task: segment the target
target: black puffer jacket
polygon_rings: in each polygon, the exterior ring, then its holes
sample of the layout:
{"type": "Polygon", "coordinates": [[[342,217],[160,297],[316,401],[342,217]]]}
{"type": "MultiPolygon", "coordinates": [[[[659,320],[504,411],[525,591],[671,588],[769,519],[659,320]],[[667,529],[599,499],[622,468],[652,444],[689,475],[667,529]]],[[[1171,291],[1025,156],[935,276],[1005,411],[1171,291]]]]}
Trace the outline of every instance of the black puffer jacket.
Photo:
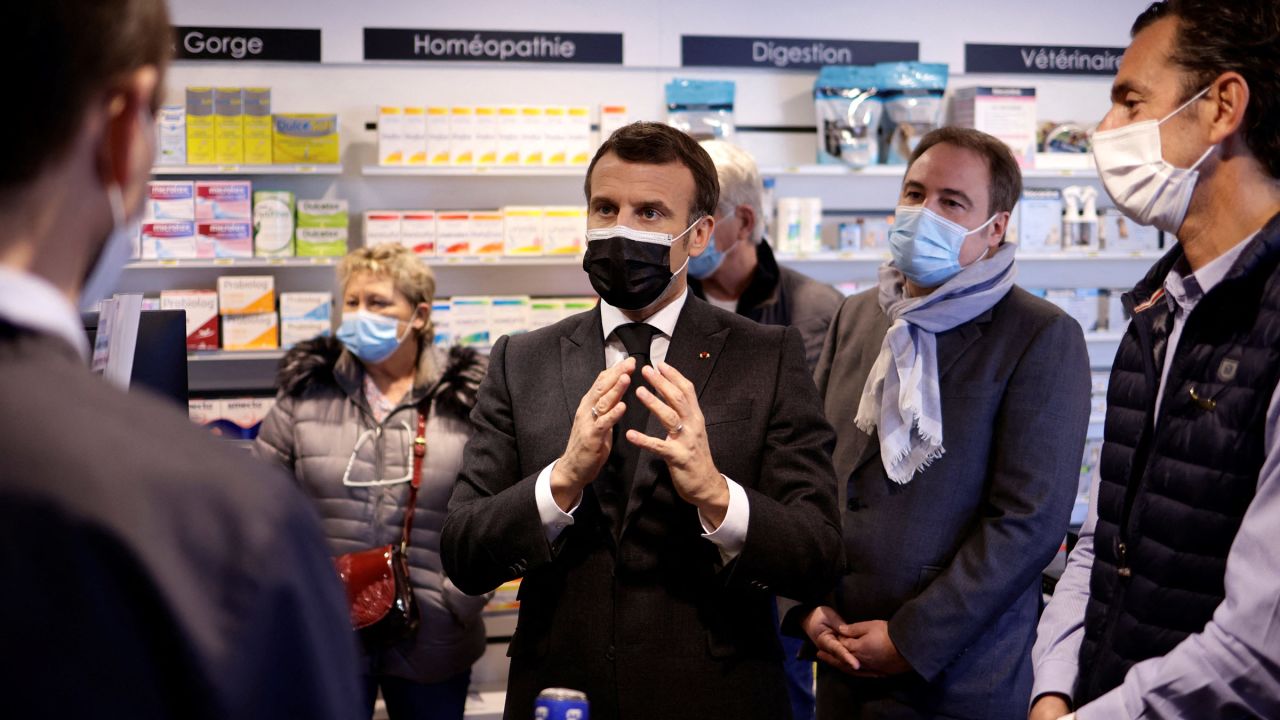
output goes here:
{"type": "Polygon", "coordinates": [[[349,460],[351,481],[407,478],[411,470],[411,452],[419,402],[430,394],[432,401],[427,426],[427,447],[409,552],[410,576],[423,620],[416,636],[369,659],[371,670],[419,682],[436,682],[465,671],[484,652],[485,634],[480,614],[487,597],[466,596],[444,576],[439,553],[440,536],[450,495],[462,462],[463,448],[473,432],[468,416],[488,360],[471,349],[425,348],[419,363],[419,378],[411,394],[381,423],[374,421],[363,391],[364,367],[334,338],[321,338],[297,345],[283,360],[278,378],[278,401],[263,423],[255,448],[260,457],[278,462],[290,470],[315,504],[334,555],[399,541],[409,489],[408,482],[369,487],[351,487],[342,482],[349,460]],[[356,452],[357,440],[369,435],[356,452]]]}

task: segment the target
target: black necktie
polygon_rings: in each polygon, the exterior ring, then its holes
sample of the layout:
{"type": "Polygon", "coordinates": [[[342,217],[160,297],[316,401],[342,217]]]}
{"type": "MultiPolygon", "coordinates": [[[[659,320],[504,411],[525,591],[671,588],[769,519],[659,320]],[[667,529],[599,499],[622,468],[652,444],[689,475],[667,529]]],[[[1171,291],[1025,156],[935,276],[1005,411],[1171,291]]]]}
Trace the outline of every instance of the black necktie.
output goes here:
{"type": "MultiPolygon", "coordinates": [[[[620,519],[630,493],[631,484],[638,462],[640,449],[625,438],[627,430],[635,429],[643,434],[650,412],[636,396],[636,390],[643,381],[641,371],[644,366],[651,365],[650,350],[653,337],[661,332],[656,328],[644,323],[629,323],[617,327],[614,332],[626,349],[628,356],[636,358],[636,367],[630,384],[621,400],[626,403],[626,409],[623,417],[615,427],[613,444],[609,465],[612,469],[620,496],[620,505],[616,519],[620,519]]],[[[615,527],[616,533],[621,527],[615,527]]]]}

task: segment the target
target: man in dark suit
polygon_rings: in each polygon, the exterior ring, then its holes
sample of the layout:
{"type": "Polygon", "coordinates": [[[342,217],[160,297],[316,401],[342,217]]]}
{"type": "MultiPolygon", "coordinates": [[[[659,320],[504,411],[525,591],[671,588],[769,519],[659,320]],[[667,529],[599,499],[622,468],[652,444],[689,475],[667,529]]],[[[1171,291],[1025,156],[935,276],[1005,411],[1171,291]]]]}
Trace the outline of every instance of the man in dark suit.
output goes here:
{"type": "Polygon", "coordinates": [[[836,316],[817,371],[818,386],[838,438],[834,458],[841,497],[848,570],[826,605],[798,613],[820,659],[817,697],[819,718],[1025,718],[1031,687],[1030,651],[1041,601],[1040,575],[1064,539],[1077,483],[1089,411],[1090,381],[1082,328],[1059,309],[1013,285],[1015,246],[1002,242],[1009,214],[1020,193],[1020,171],[1007,146],[978,131],[946,128],[923,137],[906,173],[891,239],[892,261],[881,268],[879,289],[850,297],[836,316]]]}
{"type": "Polygon", "coordinates": [[[481,593],[522,575],[520,620],[509,650],[511,660],[506,717],[530,718],[535,694],[552,685],[587,692],[593,718],[786,718],[789,712],[771,606],[774,593],[801,599],[819,597],[839,573],[839,535],[829,452],[832,435],[807,374],[798,330],[758,325],[688,296],[683,270],[689,257],[703,252],[711,233],[718,192],[715,168],[706,153],[689,137],[663,124],[638,123],[620,129],[602,145],[588,170],[589,231],[584,266],[602,300],[597,308],[536,332],[498,340],[473,416],[478,431],[469,445],[442,538],[445,571],[464,592],[481,593]]]}
{"type": "Polygon", "coordinates": [[[0,522],[0,715],[11,718],[86,717],[146,719],[267,718],[351,719],[360,717],[361,697],[353,638],[343,598],[316,519],[290,480],[225,447],[191,424],[180,410],[149,396],[123,393],[89,372],[89,347],[75,304],[98,302],[112,289],[131,247],[126,219],[139,212],[154,150],[153,115],[173,35],[162,0],[44,0],[2,5],[0,25],[7,29],[0,60],[6,67],[30,66],[12,77],[11,91],[41,110],[9,114],[5,122],[15,138],[0,169],[0,522]]]}

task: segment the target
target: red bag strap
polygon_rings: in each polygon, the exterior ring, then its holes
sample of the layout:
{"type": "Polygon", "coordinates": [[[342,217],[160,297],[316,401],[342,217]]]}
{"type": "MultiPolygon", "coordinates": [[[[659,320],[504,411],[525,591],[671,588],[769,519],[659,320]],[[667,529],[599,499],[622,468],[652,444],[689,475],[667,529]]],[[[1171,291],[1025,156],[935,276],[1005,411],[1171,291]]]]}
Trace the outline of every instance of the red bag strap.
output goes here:
{"type": "Polygon", "coordinates": [[[406,508],[401,543],[401,551],[407,555],[408,546],[416,507],[416,502],[421,482],[422,463],[426,453],[427,444],[426,437],[426,426],[430,403],[425,403],[419,408],[416,437],[413,444],[413,468],[410,492],[406,508]]]}

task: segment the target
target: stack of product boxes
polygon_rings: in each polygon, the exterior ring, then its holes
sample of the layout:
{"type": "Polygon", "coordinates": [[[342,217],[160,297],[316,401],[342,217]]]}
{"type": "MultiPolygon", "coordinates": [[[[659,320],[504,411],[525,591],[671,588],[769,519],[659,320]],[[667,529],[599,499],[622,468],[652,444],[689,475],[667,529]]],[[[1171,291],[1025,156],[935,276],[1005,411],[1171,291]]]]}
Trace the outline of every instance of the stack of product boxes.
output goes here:
{"type": "Polygon", "coordinates": [[[364,214],[364,242],[366,246],[388,243],[402,244],[422,256],[496,257],[579,256],[585,249],[586,208],[577,207],[510,206],[494,211],[450,211],[428,210],[396,211],[369,211],[364,214]]]}
{"type": "Polygon", "coordinates": [[[333,164],[338,162],[339,148],[337,117],[332,114],[271,114],[271,88],[205,87],[187,87],[184,105],[164,105],[157,116],[157,165],[224,165],[288,163],[333,164]]]}
{"type": "Polygon", "coordinates": [[[251,440],[257,437],[262,422],[274,404],[274,397],[241,397],[220,399],[189,399],[189,418],[196,424],[206,428],[215,435],[230,440],[251,440]]]}
{"type": "Polygon", "coordinates": [[[457,296],[450,298],[437,298],[433,304],[432,317],[436,344],[448,346],[455,344],[487,350],[498,337],[532,331],[553,324],[571,315],[590,310],[595,306],[597,299],[593,297],[547,298],[531,298],[527,296],[457,296]]]}
{"type": "Polygon", "coordinates": [[[222,323],[223,349],[232,351],[267,350],[279,348],[279,323],[276,311],[274,277],[269,276],[223,276],[218,278],[217,289],[222,323]]]}
{"type": "Polygon", "coordinates": [[[296,211],[295,250],[298,257],[317,256],[341,256],[347,253],[349,229],[349,213],[347,200],[298,200],[296,211]]]}
{"type": "Polygon", "coordinates": [[[147,183],[144,216],[140,231],[139,246],[134,256],[146,259],[197,258],[196,228],[195,221],[194,182],[157,181],[147,183]]]}
{"type": "MultiPolygon", "coordinates": [[[[378,108],[378,159],[381,166],[586,167],[598,143],[592,135],[591,108],[584,106],[384,106],[378,108]]],[[[605,105],[600,108],[601,138],[626,123],[626,107],[618,105],[605,105]]]]}
{"type": "Polygon", "coordinates": [[[252,189],[250,181],[199,181],[195,184],[196,236],[197,258],[250,258],[254,256],[253,239],[252,189]]]}
{"type": "Polygon", "coordinates": [[[1068,203],[1063,194],[1074,189],[1069,187],[1064,189],[1050,188],[1041,189],[1029,188],[1024,191],[1010,221],[1009,237],[1016,237],[1021,251],[1036,253],[1052,253],[1081,250],[1100,253],[1123,254],[1149,253],[1159,251],[1162,244],[1161,232],[1153,227],[1137,225],[1113,208],[1091,209],[1092,201],[1079,208],[1075,207],[1078,203],[1068,203]]]}
{"type": "Polygon", "coordinates": [[[280,316],[280,344],[287,348],[299,343],[320,336],[327,336],[331,334],[332,303],[333,299],[331,294],[326,292],[285,292],[280,294],[279,310],[280,316]]]}

